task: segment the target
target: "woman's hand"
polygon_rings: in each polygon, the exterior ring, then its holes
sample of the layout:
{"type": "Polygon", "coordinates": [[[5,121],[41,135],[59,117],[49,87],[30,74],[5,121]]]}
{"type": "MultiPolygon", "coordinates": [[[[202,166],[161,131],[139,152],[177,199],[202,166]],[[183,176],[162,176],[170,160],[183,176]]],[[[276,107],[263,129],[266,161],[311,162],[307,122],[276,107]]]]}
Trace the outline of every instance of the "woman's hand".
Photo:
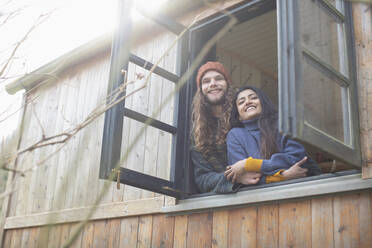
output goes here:
{"type": "Polygon", "coordinates": [[[307,168],[303,168],[299,167],[307,161],[307,157],[304,157],[302,160],[296,163],[288,169],[282,172],[282,176],[283,176],[287,179],[291,179],[303,177],[306,177],[307,168]]]}
{"type": "Polygon", "coordinates": [[[234,184],[236,180],[236,179],[242,175],[244,174],[245,170],[244,168],[245,164],[245,159],[243,159],[230,166],[227,166],[224,174],[227,179],[227,180],[231,180],[234,184]]]}

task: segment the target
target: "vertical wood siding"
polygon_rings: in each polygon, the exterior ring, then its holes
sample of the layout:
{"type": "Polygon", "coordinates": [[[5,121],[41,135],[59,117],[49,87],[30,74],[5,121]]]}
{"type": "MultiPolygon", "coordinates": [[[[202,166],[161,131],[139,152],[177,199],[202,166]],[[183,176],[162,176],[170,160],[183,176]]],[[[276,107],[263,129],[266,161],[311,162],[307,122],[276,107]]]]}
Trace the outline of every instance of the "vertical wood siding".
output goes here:
{"type": "MultiPolygon", "coordinates": [[[[18,190],[11,197],[9,216],[19,216],[93,205],[96,199],[103,188],[105,181],[98,179],[100,160],[100,156],[104,118],[101,116],[71,139],[69,143],[43,165],[34,166],[40,161],[56,151],[59,146],[50,146],[36,150],[31,154],[27,153],[21,156],[17,166],[21,169],[35,167],[35,170],[20,178],[17,183],[18,190]]],[[[106,95],[110,62],[109,52],[98,56],[94,59],[71,69],[55,83],[42,85],[30,93],[30,99],[36,99],[28,103],[25,115],[25,128],[21,142],[21,149],[29,146],[41,138],[43,133],[48,136],[60,133],[81,123],[95,107],[103,103],[106,95]]],[[[151,175],[168,179],[170,170],[170,157],[172,136],[149,126],[142,135],[127,160],[121,166],[151,175]]],[[[174,97],[167,103],[159,113],[154,114],[169,95],[173,94],[174,84],[154,74],[147,87],[137,92],[126,100],[126,107],[173,125],[173,119],[174,97]]],[[[169,33],[164,33],[138,46],[133,52],[154,64],[163,55],[176,36],[169,33]]],[[[119,201],[155,197],[154,193],[123,185],[120,190],[116,190],[116,184],[112,182],[101,203],[107,203],[119,201]]],[[[135,138],[144,124],[125,118],[124,122],[122,144],[123,152],[135,138]]],[[[140,72],[147,76],[148,71],[130,63],[128,74],[130,79],[136,82],[128,86],[128,93],[143,86],[144,80],[137,80],[135,76],[140,72]]],[[[173,48],[161,61],[159,65],[171,72],[175,72],[176,48],[173,48]]]]}
{"type": "MultiPolygon", "coordinates": [[[[304,247],[331,247],[340,248],[345,247],[368,248],[372,246],[372,191],[302,200],[246,207],[236,209],[215,211],[172,217],[164,215],[151,215],[118,219],[93,221],[87,224],[73,247],[126,247],[130,248],[181,247],[185,248],[204,247],[304,247]]],[[[28,229],[18,229],[6,231],[4,247],[28,247],[37,245],[41,247],[61,247],[66,241],[76,225],[75,223],[55,226],[49,230],[47,227],[36,227],[28,229]]]]}

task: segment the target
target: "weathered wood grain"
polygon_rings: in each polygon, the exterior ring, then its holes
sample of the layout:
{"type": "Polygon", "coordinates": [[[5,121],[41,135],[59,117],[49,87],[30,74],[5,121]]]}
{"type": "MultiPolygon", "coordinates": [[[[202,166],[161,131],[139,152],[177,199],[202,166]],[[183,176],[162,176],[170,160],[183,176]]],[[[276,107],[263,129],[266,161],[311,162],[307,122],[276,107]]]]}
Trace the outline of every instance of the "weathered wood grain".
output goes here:
{"type": "Polygon", "coordinates": [[[40,227],[39,236],[37,242],[37,247],[47,247],[48,245],[49,236],[51,228],[54,228],[51,226],[42,226],[44,227],[40,227]]]}
{"type": "MultiPolygon", "coordinates": [[[[169,180],[170,176],[171,160],[171,155],[172,135],[160,130],[159,133],[158,147],[157,151],[158,155],[157,166],[157,170],[156,175],[162,179],[169,180]]],[[[162,108],[159,117],[161,121],[171,125],[175,124],[173,113],[174,113],[174,102],[176,98],[174,91],[175,87],[174,83],[169,81],[165,79],[162,79],[159,88],[161,92],[160,98],[161,100],[159,105],[163,107],[162,108]]],[[[169,51],[166,55],[163,60],[163,68],[171,72],[175,73],[176,60],[177,56],[176,54],[177,46],[169,51]]],[[[163,51],[168,48],[175,38],[175,35],[168,32],[162,37],[161,42],[168,45],[163,45],[163,51]]]]}
{"type": "MultiPolygon", "coordinates": [[[[134,142],[136,143],[133,148],[129,154],[126,167],[136,171],[143,172],[143,168],[144,158],[143,154],[145,145],[145,133],[143,133],[137,138],[139,139],[135,141],[135,140],[144,124],[134,120],[130,120],[130,130],[128,144],[126,147],[134,142]]],[[[146,88],[137,92],[131,96],[131,103],[130,109],[141,113],[144,113],[145,106],[142,105],[146,103],[146,88]]],[[[124,191],[124,200],[132,200],[141,198],[141,189],[126,185],[124,191]]],[[[147,43],[137,49],[137,55],[141,57],[147,54],[149,44],[147,43]]],[[[133,86],[132,90],[135,90],[139,88],[143,85],[144,81],[136,79],[133,86]]],[[[141,74],[146,75],[146,70],[136,65],[135,70],[135,74],[141,74]]]]}
{"type": "MultiPolygon", "coordinates": [[[[130,160],[129,157],[129,153],[128,155],[127,152],[129,148],[131,140],[130,138],[131,130],[131,126],[134,125],[134,121],[129,118],[125,117],[124,116],[123,127],[123,131],[121,147],[121,156],[122,164],[119,166],[126,168],[131,168],[129,164],[130,160]],[[122,159],[127,153],[127,156],[125,160],[122,159]]],[[[127,82],[133,82],[136,78],[136,70],[137,66],[132,63],[129,63],[128,67],[127,76],[127,82]]],[[[121,185],[121,189],[122,193],[117,193],[122,196],[121,197],[123,200],[128,197],[125,196],[126,192],[131,190],[131,186],[125,185],[121,185]]],[[[133,103],[133,96],[131,95],[125,99],[125,107],[130,109],[132,107],[133,103]]],[[[126,93],[127,95],[134,91],[134,85],[135,84],[131,83],[127,85],[126,89],[126,93]]],[[[136,53],[136,49],[135,48],[132,52],[132,53],[136,53]]]]}
{"type": "MultiPolygon", "coordinates": [[[[163,205],[163,197],[158,197],[156,198],[142,199],[124,202],[120,202],[104,204],[99,205],[90,220],[95,220],[128,216],[151,214],[160,213],[163,205]]],[[[21,216],[7,218],[5,225],[6,229],[18,228],[51,224],[60,224],[68,222],[76,222],[85,220],[91,209],[91,207],[84,207],[80,208],[75,208],[58,211],[50,212],[21,216]]]]}
{"type": "MultiPolygon", "coordinates": [[[[104,116],[102,115],[94,122],[92,126],[92,130],[100,130],[98,133],[98,137],[99,142],[97,142],[97,138],[92,144],[92,148],[94,152],[95,156],[94,156],[92,161],[89,166],[95,169],[93,176],[94,179],[97,179],[99,177],[100,163],[100,158],[102,146],[102,139],[104,123],[104,116]]],[[[107,94],[107,84],[109,76],[109,69],[110,67],[109,56],[107,56],[107,60],[105,60],[103,64],[99,67],[99,77],[96,77],[97,83],[97,87],[98,91],[95,97],[98,99],[103,99],[107,94]]],[[[111,182],[102,199],[100,204],[112,202],[113,188],[117,186],[115,182],[111,182]]],[[[102,180],[98,180],[98,184],[100,189],[103,187],[106,182],[102,180]]],[[[92,71],[92,78],[96,74],[92,71]]],[[[97,194],[100,194],[101,190],[98,190],[97,194]]],[[[100,104],[103,104],[102,100],[100,104]]],[[[89,186],[88,189],[89,192],[89,186]]]]}
{"type": "Polygon", "coordinates": [[[94,238],[95,224],[92,220],[92,222],[88,222],[84,228],[83,232],[83,236],[81,242],[81,246],[84,247],[94,247],[94,238]]]}
{"type": "MultiPolygon", "coordinates": [[[[28,197],[28,204],[26,208],[26,213],[28,214],[32,213],[39,212],[40,207],[39,202],[41,196],[39,196],[39,191],[40,189],[40,194],[44,192],[39,186],[39,174],[46,168],[42,166],[35,166],[44,156],[46,147],[41,149],[35,150],[32,155],[32,164],[28,165],[36,169],[32,172],[30,172],[31,176],[31,180],[29,185],[23,187],[29,187],[29,191],[28,195],[23,195],[23,192],[19,192],[18,201],[20,201],[26,197],[28,197]]],[[[31,135],[38,141],[42,135],[42,130],[35,116],[36,113],[37,118],[42,119],[43,111],[46,107],[47,103],[46,99],[48,99],[47,95],[45,95],[45,85],[40,88],[39,97],[38,101],[33,104],[31,108],[33,108],[32,115],[33,120],[36,124],[33,131],[31,135]]],[[[42,126],[43,124],[40,119],[42,126]]]]}
{"type": "Polygon", "coordinates": [[[212,247],[218,247],[222,248],[225,247],[227,248],[228,246],[229,223],[229,211],[227,210],[223,210],[221,211],[217,211],[213,212],[213,217],[212,238],[212,247]]]}
{"type": "MultiPolygon", "coordinates": [[[[59,195],[54,194],[58,188],[56,189],[60,184],[59,183],[60,178],[58,172],[62,172],[59,167],[64,167],[64,165],[59,165],[58,163],[62,154],[62,150],[60,150],[58,155],[54,156],[50,161],[50,167],[48,176],[47,185],[46,198],[47,198],[46,202],[45,211],[49,211],[57,209],[54,203],[56,197],[57,199],[59,195]]],[[[63,111],[64,106],[65,108],[65,103],[68,96],[67,94],[69,89],[67,85],[63,84],[58,84],[59,98],[53,111],[56,112],[54,134],[63,132],[64,120],[63,111]]],[[[56,152],[60,145],[55,145],[57,146],[53,146],[51,152],[56,152]]]]}
{"type": "Polygon", "coordinates": [[[61,233],[59,242],[60,246],[60,247],[64,247],[64,244],[68,241],[70,233],[71,224],[62,224],[61,227],[61,233]]]}
{"type": "Polygon", "coordinates": [[[359,247],[360,230],[359,227],[359,194],[351,194],[353,195],[335,196],[334,199],[334,237],[335,247],[359,247]]]}
{"type": "Polygon", "coordinates": [[[279,204],[279,247],[312,247],[311,240],[311,232],[312,228],[311,223],[311,201],[307,200],[295,202],[287,203],[283,203],[279,204]]]}
{"type": "Polygon", "coordinates": [[[212,233],[213,219],[213,215],[212,211],[207,213],[197,214],[193,214],[188,216],[188,221],[187,242],[187,246],[188,248],[199,247],[211,247],[212,245],[212,233]]]}
{"type": "Polygon", "coordinates": [[[54,225],[50,227],[47,244],[46,247],[51,248],[57,248],[61,246],[60,242],[62,229],[62,225],[54,225]]]}
{"type": "Polygon", "coordinates": [[[256,238],[257,216],[257,207],[249,207],[247,208],[243,208],[239,209],[231,210],[229,214],[229,228],[228,247],[256,247],[256,238]]]}
{"type": "MultiPolygon", "coordinates": [[[[73,196],[66,196],[69,187],[73,187],[73,183],[69,181],[72,179],[68,175],[73,172],[73,158],[75,154],[74,146],[76,145],[76,138],[74,138],[61,150],[58,158],[57,165],[57,176],[55,184],[54,195],[52,206],[53,210],[65,209],[66,203],[65,198],[73,196]]],[[[76,123],[73,117],[75,112],[77,97],[79,96],[79,86],[75,78],[74,74],[70,74],[63,82],[67,92],[68,98],[71,100],[64,103],[60,114],[63,116],[63,121],[62,130],[67,130],[72,127],[76,123]]]]}
{"type": "Polygon", "coordinates": [[[5,236],[3,240],[3,243],[4,247],[11,247],[11,244],[13,232],[12,230],[8,230],[4,232],[4,236],[5,236]]]}
{"type": "Polygon", "coordinates": [[[371,52],[372,48],[372,44],[371,40],[372,34],[372,13],[369,5],[364,3],[352,3],[352,12],[354,27],[355,50],[356,54],[356,62],[358,85],[357,89],[358,91],[359,108],[360,128],[361,147],[363,163],[362,172],[363,178],[372,178],[372,123],[371,118],[372,102],[371,98],[372,92],[372,85],[371,81],[372,75],[371,69],[372,61],[371,63],[372,56],[371,52]]]}
{"type": "Polygon", "coordinates": [[[152,234],[152,230],[153,216],[141,216],[139,217],[138,226],[137,246],[137,248],[150,248],[151,246],[152,234]]]}
{"type": "Polygon", "coordinates": [[[137,217],[126,217],[128,218],[124,218],[121,220],[120,239],[120,246],[118,247],[137,247],[138,229],[139,222],[139,218],[137,217]]]}
{"type": "Polygon", "coordinates": [[[359,203],[359,226],[360,234],[359,247],[363,248],[367,248],[372,246],[372,203],[371,205],[372,200],[370,196],[372,194],[368,192],[364,192],[360,194],[359,203]]]}
{"type": "MultiPolygon", "coordinates": [[[[74,199],[76,199],[77,173],[77,168],[76,164],[80,161],[79,146],[82,134],[78,133],[69,143],[68,146],[69,146],[66,152],[67,159],[64,163],[66,164],[65,173],[66,177],[65,177],[68,182],[65,189],[65,192],[62,192],[62,196],[65,195],[63,203],[63,208],[72,208],[74,199]]],[[[81,78],[81,73],[76,70],[70,70],[69,75],[71,78],[71,85],[77,90],[74,92],[74,95],[69,97],[72,103],[69,107],[68,112],[66,112],[66,117],[69,122],[69,126],[77,125],[81,119],[81,107],[84,100],[83,96],[85,92],[84,89],[86,89],[86,84],[82,83],[81,78]]]]}
{"type": "Polygon", "coordinates": [[[26,229],[23,229],[22,237],[21,246],[23,248],[27,248],[29,247],[30,237],[30,231],[32,231],[28,228],[24,228],[26,229]]]}
{"type": "Polygon", "coordinates": [[[174,248],[186,248],[186,244],[188,233],[187,231],[188,227],[188,216],[186,215],[180,215],[182,216],[177,216],[175,217],[174,232],[174,239],[173,244],[174,248]]]}
{"type": "MultiPolygon", "coordinates": [[[[92,162],[97,160],[96,155],[99,151],[93,151],[91,145],[92,139],[96,139],[96,136],[90,135],[96,130],[91,130],[92,126],[90,125],[82,130],[77,137],[79,140],[77,145],[76,154],[73,166],[73,173],[78,176],[73,177],[75,181],[74,190],[71,201],[71,207],[76,207],[84,205],[86,198],[90,197],[94,199],[95,194],[88,194],[88,187],[89,172],[92,171],[96,172],[97,165],[92,162]]],[[[76,99],[77,103],[77,123],[81,123],[86,117],[91,109],[92,101],[96,99],[97,92],[99,87],[96,82],[101,76],[101,72],[96,64],[91,61],[89,67],[87,65],[83,67],[79,65],[80,71],[85,71],[79,77],[80,90],[79,91],[79,99],[76,99]],[[95,68],[96,73],[91,72],[95,68]]],[[[96,179],[94,183],[99,184],[98,175],[99,174],[93,173],[92,177],[96,179]]]]}
{"type": "Polygon", "coordinates": [[[257,216],[257,247],[278,248],[279,232],[279,209],[278,204],[271,204],[269,205],[263,205],[258,207],[257,216]]]}
{"type": "Polygon", "coordinates": [[[169,217],[165,215],[155,215],[157,216],[153,216],[152,235],[152,242],[151,247],[165,248],[166,247],[173,247],[174,227],[175,222],[174,217],[169,217]]]}
{"type": "MultiPolygon", "coordinates": [[[[119,219],[112,219],[110,224],[111,225],[109,234],[108,235],[108,243],[107,247],[112,248],[120,247],[120,238],[121,224],[121,220],[119,219]]],[[[106,234],[107,236],[107,231],[106,234]]]]}
{"type": "Polygon", "coordinates": [[[111,227],[111,221],[109,220],[97,220],[99,221],[94,221],[94,230],[93,247],[107,247],[108,245],[108,240],[111,227]]]}
{"type": "MultiPolygon", "coordinates": [[[[9,247],[20,247],[21,245],[22,238],[22,234],[23,230],[21,229],[14,229],[16,230],[12,230],[11,241],[9,247]]],[[[5,246],[6,244],[3,246],[6,247],[8,246],[5,246]]]]}
{"type": "Polygon", "coordinates": [[[30,229],[30,232],[28,242],[28,247],[37,248],[39,247],[39,241],[40,231],[40,227],[34,227],[30,229]]]}
{"type": "MultiPolygon", "coordinates": [[[[156,147],[158,146],[159,130],[152,127],[147,127],[145,131],[146,133],[145,149],[144,154],[144,167],[143,172],[148,175],[156,176],[157,166],[157,159],[158,155],[156,147]]],[[[153,74],[150,81],[148,86],[146,87],[147,93],[147,97],[148,105],[146,115],[151,117],[153,113],[159,106],[160,97],[161,91],[159,85],[161,86],[161,78],[158,76],[153,74]]],[[[161,45],[165,44],[159,41],[159,37],[154,37],[154,39],[151,43],[153,52],[149,62],[155,63],[161,55],[162,49],[161,45]]],[[[154,193],[150,191],[142,191],[142,198],[154,197],[154,193]]],[[[161,64],[158,66],[162,66],[161,64]]]]}
{"type": "Polygon", "coordinates": [[[84,237],[84,233],[86,225],[84,227],[79,233],[78,230],[80,227],[80,223],[73,223],[70,228],[70,232],[69,237],[70,240],[77,231],[78,233],[77,238],[75,240],[69,248],[71,247],[73,248],[77,247],[76,248],[82,247],[82,240],[84,237]]]}
{"type": "Polygon", "coordinates": [[[334,231],[333,222],[333,197],[324,197],[320,198],[311,200],[312,214],[312,247],[334,247],[334,242],[333,235],[334,231]]]}
{"type": "MultiPolygon", "coordinates": [[[[47,211],[51,210],[54,194],[53,196],[55,184],[57,168],[56,164],[57,160],[57,156],[55,156],[43,165],[40,165],[44,168],[40,172],[38,181],[39,181],[39,194],[40,199],[38,204],[40,209],[36,212],[39,212],[47,211]]],[[[58,133],[57,125],[58,127],[62,120],[58,111],[58,107],[61,96],[61,92],[63,85],[59,84],[55,86],[48,89],[48,93],[47,106],[45,112],[38,118],[42,118],[46,122],[42,123],[42,124],[45,131],[48,136],[58,133]]],[[[41,159],[46,158],[46,157],[55,152],[58,146],[50,146],[45,148],[45,152],[41,159]]],[[[66,98],[62,100],[66,101],[66,98]]]]}

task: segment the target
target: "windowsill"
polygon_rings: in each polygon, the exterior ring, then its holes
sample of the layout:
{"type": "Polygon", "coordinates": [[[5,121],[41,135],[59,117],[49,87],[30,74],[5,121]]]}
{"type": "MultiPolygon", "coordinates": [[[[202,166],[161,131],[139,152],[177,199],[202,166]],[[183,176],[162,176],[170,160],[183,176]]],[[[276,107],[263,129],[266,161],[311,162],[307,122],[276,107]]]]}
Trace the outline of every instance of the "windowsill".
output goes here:
{"type": "Polygon", "coordinates": [[[164,207],[162,208],[162,212],[173,215],[179,214],[183,214],[195,211],[204,211],[217,208],[231,207],[248,204],[255,204],[273,201],[277,201],[304,197],[317,196],[334,193],[338,193],[372,188],[372,179],[362,179],[360,173],[356,174],[335,177],[324,179],[321,178],[316,180],[306,181],[276,186],[274,187],[266,187],[240,191],[232,194],[214,195],[196,198],[192,198],[178,201],[177,205],[164,207]]]}

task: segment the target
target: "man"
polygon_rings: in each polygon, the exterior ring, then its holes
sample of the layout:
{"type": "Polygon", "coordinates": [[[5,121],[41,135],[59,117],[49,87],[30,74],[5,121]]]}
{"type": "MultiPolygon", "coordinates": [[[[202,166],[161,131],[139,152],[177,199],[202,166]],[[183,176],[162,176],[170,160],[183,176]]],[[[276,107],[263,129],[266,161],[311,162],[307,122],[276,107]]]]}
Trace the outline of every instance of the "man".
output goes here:
{"type": "MultiPolygon", "coordinates": [[[[262,174],[255,172],[246,172],[237,178],[235,183],[230,182],[224,175],[227,164],[226,145],[225,140],[230,127],[230,116],[232,108],[233,91],[231,86],[232,82],[229,74],[225,67],[219,62],[208,62],[199,68],[196,79],[197,91],[194,97],[192,107],[192,125],[193,145],[191,151],[191,155],[194,166],[194,174],[195,182],[200,192],[204,192],[227,193],[236,191],[243,185],[256,184],[259,180],[262,174]]],[[[303,159],[291,167],[294,171],[294,177],[300,173],[302,174],[307,171],[299,166],[307,160],[303,159]]],[[[240,160],[236,164],[240,163],[245,164],[245,160],[240,160]]]]}

